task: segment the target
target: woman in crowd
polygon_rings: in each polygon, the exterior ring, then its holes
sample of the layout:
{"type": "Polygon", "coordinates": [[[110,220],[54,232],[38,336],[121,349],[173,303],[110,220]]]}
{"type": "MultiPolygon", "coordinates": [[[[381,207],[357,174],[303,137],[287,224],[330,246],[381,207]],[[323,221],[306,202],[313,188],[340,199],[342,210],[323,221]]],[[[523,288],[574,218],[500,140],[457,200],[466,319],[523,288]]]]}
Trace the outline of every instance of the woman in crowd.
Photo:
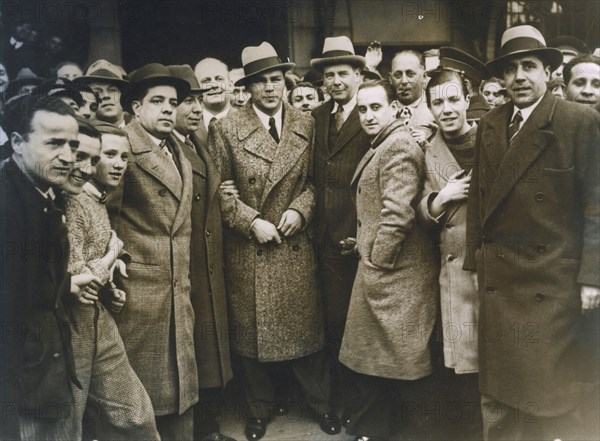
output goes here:
{"type": "Polygon", "coordinates": [[[426,89],[427,104],[439,128],[436,134],[425,147],[425,156],[427,175],[423,197],[417,209],[417,218],[435,234],[439,234],[441,257],[441,268],[439,273],[441,317],[445,371],[443,383],[447,388],[449,402],[460,405],[462,418],[449,424],[456,439],[481,439],[480,417],[479,413],[477,328],[478,320],[478,301],[476,274],[463,271],[462,267],[465,254],[467,205],[477,126],[467,121],[467,110],[469,106],[469,96],[464,77],[458,72],[441,68],[433,73],[426,89]],[[477,410],[468,415],[468,408],[477,410]]]}
{"type": "Polygon", "coordinates": [[[492,109],[501,105],[506,102],[506,90],[501,79],[494,77],[488,79],[481,82],[480,88],[480,92],[483,96],[492,109]]]}

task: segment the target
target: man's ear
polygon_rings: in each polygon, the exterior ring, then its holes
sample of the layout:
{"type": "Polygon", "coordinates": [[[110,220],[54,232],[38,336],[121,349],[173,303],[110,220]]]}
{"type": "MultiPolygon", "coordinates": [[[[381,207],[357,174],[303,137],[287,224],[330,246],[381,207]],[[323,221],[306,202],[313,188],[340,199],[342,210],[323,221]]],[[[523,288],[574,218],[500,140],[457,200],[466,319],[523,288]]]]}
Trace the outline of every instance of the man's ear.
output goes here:
{"type": "Polygon", "coordinates": [[[551,71],[552,73],[550,66],[548,65],[546,65],[544,69],[544,70],[546,74],[546,81],[547,83],[550,79],[551,71]]]}
{"type": "Polygon", "coordinates": [[[10,136],[10,139],[13,151],[19,155],[22,155],[23,149],[23,145],[25,141],[22,135],[17,132],[13,132],[10,136]]]}
{"type": "Polygon", "coordinates": [[[140,107],[141,107],[141,103],[137,100],[133,100],[135,101],[132,101],[131,106],[133,112],[136,117],[138,116],[138,112],[140,107]]]}

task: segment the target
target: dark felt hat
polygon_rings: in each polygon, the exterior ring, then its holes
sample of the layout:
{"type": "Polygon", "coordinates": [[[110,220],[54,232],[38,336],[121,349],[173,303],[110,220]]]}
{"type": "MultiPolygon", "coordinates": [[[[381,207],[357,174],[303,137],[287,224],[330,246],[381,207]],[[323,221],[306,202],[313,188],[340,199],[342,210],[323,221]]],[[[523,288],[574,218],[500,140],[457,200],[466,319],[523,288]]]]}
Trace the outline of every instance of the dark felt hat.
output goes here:
{"type": "Polygon", "coordinates": [[[190,90],[191,93],[197,93],[202,92],[202,88],[200,86],[192,68],[188,65],[169,65],[167,67],[172,76],[179,78],[186,81],[190,84],[191,89],[190,90]]]}
{"type": "Polygon", "coordinates": [[[444,46],[439,48],[439,64],[438,68],[443,68],[456,71],[462,73],[472,82],[479,83],[489,76],[485,64],[473,56],[456,48],[444,46]]]}
{"type": "Polygon", "coordinates": [[[584,41],[572,36],[562,35],[564,36],[559,36],[552,39],[547,42],[547,46],[558,49],[564,54],[576,56],[582,54],[590,54],[591,52],[589,48],[584,41]]]}
{"type": "Polygon", "coordinates": [[[42,95],[59,97],[67,97],[72,98],[80,107],[85,103],[81,91],[81,86],[76,84],[65,78],[54,78],[49,80],[48,80],[41,84],[35,89],[34,93],[42,96],[42,95]]]}
{"type": "Polygon", "coordinates": [[[14,80],[10,81],[7,85],[4,94],[4,100],[7,101],[11,98],[19,94],[20,88],[26,85],[31,85],[38,86],[44,82],[44,78],[38,77],[31,69],[27,68],[21,68],[18,73],[14,80]]]}

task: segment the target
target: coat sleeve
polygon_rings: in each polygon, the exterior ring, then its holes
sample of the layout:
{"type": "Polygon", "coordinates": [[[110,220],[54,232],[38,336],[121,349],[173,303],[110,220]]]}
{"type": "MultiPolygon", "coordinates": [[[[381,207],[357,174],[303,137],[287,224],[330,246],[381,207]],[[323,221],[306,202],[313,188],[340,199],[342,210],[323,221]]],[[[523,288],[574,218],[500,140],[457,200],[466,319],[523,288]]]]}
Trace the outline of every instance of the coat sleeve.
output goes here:
{"type": "Polygon", "coordinates": [[[74,275],[86,273],[90,273],[98,277],[102,285],[106,284],[109,278],[109,270],[97,259],[86,261],[84,250],[90,245],[86,243],[86,230],[90,224],[88,218],[89,214],[81,203],[75,199],[71,199],[67,205],[66,214],[69,244],[69,260],[68,269],[69,273],[74,275]]]}
{"type": "Polygon", "coordinates": [[[371,252],[371,261],[374,265],[388,269],[393,269],[396,260],[402,250],[404,239],[413,226],[415,218],[415,211],[411,204],[421,192],[421,175],[423,167],[423,154],[419,146],[411,139],[404,137],[399,142],[395,142],[382,154],[379,165],[379,184],[383,205],[380,214],[380,221],[371,252]]]}
{"type": "Polygon", "coordinates": [[[316,202],[316,195],[313,177],[314,175],[313,161],[315,136],[314,138],[314,129],[309,139],[310,144],[308,148],[309,154],[307,177],[305,182],[305,186],[301,194],[293,200],[289,207],[291,209],[298,211],[303,216],[305,229],[311,222],[314,214],[316,202]]]}
{"type": "MultiPolygon", "coordinates": [[[[224,126],[225,121],[219,121],[209,126],[208,143],[208,148],[215,161],[217,168],[221,175],[222,181],[233,179],[235,182],[235,166],[230,144],[228,138],[223,131],[227,130],[224,126]]],[[[247,237],[250,233],[253,220],[260,216],[259,212],[246,204],[238,198],[219,192],[223,220],[230,228],[247,237]]]]}
{"type": "Polygon", "coordinates": [[[577,282],[582,285],[600,287],[600,273],[598,269],[600,265],[600,159],[599,151],[600,139],[600,118],[597,112],[586,112],[590,117],[585,119],[585,124],[578,130],[576,175],[578,186],[578,193],[582,196],[583,208],[583,248],[577,282]]]}
{"type": "Polygon", "coordinates": [[[467,271],[476,271],[475,252],[481,248],[481,238],[482,234],[480,220],[480,164],[481,142],[481,136],[482,130],[485,124],[482,120],[478,127],[476,137],[473,168],[471,181],[469,189],[469,195],[467,203],[466,247],[465,252],[465,257],[463,265],[463,269],[467,271]]]}

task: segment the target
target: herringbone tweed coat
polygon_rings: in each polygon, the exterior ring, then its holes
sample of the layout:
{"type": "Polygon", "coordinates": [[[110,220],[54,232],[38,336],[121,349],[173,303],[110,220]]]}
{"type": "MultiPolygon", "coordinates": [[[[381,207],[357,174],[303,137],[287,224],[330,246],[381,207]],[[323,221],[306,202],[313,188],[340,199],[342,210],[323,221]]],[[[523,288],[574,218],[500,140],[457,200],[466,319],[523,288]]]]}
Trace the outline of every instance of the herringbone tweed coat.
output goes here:
{"type": "Polygon", "coordinates": [[[429,342],[436,316],[437,276],[437,256],[432,250],[433,245],[424,230],[415,220],[415,209],[420,200],[425,177],[424,154],[400,119],[379,134],[357,167],[352,183],[356,190],[357,219],[357,243],[360,259],[351,299],[339,360],[351,369],[362,374],[394,379],[413,380],[425,377],[431,373],[429,342]]]}
{"type": "Polygon", "coordinates": [[[192,173],[191,166],[172,134],[169,139],[175,157],[181,165],[181,179],[175,176],[168,157],[163,154],[136,119],[125,127],[129,136],[132,154],[124,179],[116,195],[118,216],[113,221],[113,225],[132,258],[128,267],[129,279],[123,279],[124,289],[127,293],[127,300],[121,312],[115,316],[131,365],[147,390],[157,415],[182,413],[198,400],[198,379],[193,340],[194,315],[190,299],[190,268],[192,173]]]}
{"type": "Polygon", "coordinates": [[[283,125],[279,145],[274,141],[257,116],[250,103],[212,125],[209,130],[209,148],[219,165],[223,180],[234,179],[240,192],[240,198],[222,197],[223,219],[227,227],[224,232],[226,252],[226,282],[230,311],[232,349],[240,355],[264,361],[278,361],[298,358],[318,351],[324,344],[321,300],[318,294],[315,276],[315,256],[307,230],[312,220],[315,203],[314,189],[309,177],[313,140],[314,120],[284,103],[283,125]],[[250,234],[251,222],[258,216],[276,225],[287,208],[297,210],[305,219],[305,229],[290,238],[284,238],[280,246],[274,243],[259,245],[250,234]]]}

